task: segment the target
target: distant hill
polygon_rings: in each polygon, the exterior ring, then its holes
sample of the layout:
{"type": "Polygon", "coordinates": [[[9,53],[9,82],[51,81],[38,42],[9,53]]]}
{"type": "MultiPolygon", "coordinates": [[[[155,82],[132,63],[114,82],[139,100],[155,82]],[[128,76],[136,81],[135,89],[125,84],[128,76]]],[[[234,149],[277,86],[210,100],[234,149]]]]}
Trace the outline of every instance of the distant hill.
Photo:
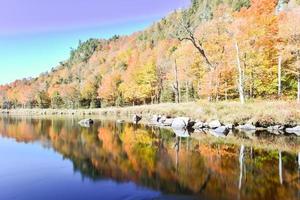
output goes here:
{"type": "Polygon", "coordinates": [[[71,50],[69,59],[61,62],[58,66],[36,78],[20,80],[0,87],[0,107],[5,108],[17,107],[64,108],[97,107],[180,101],[192,101],[203,98],[214,101],[219,100],[242,98],[281,98],[294,99],[300,92],[300,67],[300,22],[299,1],[291,0],[192,0],[190,8],[175,11],[143,31],[126,36],[115,36],[108,40],[100,39],[90,39],[80,43],[76,49],[71,50]]]}

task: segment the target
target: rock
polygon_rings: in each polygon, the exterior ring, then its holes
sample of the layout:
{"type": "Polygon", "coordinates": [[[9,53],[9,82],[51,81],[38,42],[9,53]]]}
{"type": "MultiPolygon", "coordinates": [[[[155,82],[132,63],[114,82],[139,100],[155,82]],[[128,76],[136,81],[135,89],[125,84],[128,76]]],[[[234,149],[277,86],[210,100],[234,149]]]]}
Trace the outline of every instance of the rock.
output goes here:
{"type": "Polygon", "coordinates": [[[300,126],[298,126],[291,128],[287,128],[286,131],[288,133],[297,134],[295,135],[300,136],[300,126]]]}
{"type": "Polygon", "coordinates": [[[161,116],[159,120],[157,121],[161,124],[162,124],[166,121],[167,117],[165,116],[161,116]]]}
{"type": "Polygon", "coordinates": [[[233,124],[227,124],[224,126],[228,129],[233,129],[233,124]]]}
{"type": "Polygon", "coordinates": [[[189,126],[190,118],[186,117],[178,117],[174,119],[171,125],[172,128],[177,129],[183,129],[188,127],[189,126]]]}
{"type": "Polygon", "coordinates": [[[237,127],[238,129],[245,130],[256,130],[256,127],[251,124],[244,124],[246,125],[241,125],[237,127]]]}
{"type": "Polygon", "coordinates": [[[229,133],[229,129],[225,126],[220,126],[222,127],[219,127],[213,130],[213,132],[227,135],[229,133]]]}
{"type": "Polygon", "coordinates": [[[78,122],[79,124],[80,125],[84,127],[89,127],[95,122],[91,119],[84,119],[78,122]]]}
{"type": "Polygon", "coordinates": [[[152,120],[151,118],[151,123],[156,124],[158,123],[161,118],[161,116],[159,115],[153,115],[152,120]]]}
{"type": "Polygon", "coordinates": [[[219,127],[222,126],[220,122],[217,120],[213,120],[215,121],[212,121],[208,124],[209,128],[214,129],[219,127]]]}
{"type": "Polygon", "coordinates": [[[209,128],[209,123],[205,122],[204,124],[203,122],[203,128],[209,128]]]}
{"type": "Polygon", "coordinates": [[[132,120],[134,124],[138,124],[138,123],[142,118],[142,117],[135,114],[132,119],[132,120]]]}
{"type": "Polygon", "coordinates": [[[285,129],[283,128],[285,127],[280,125],[276,125],[274,126],[270,126],[266,129],[269,131],[274,131],[277,130],[275,131],[281,130],[285,129]]]}
{"type": "Polygon", "coordinates": [[[167,126],[171,126],[174,120],[175,119],[169,118],[168,118],[165,120],[164,121],[162,124],[162,125],[167,126]]]}
{"type": "Polygon", "coordinates": [[[201,129],[205,127],[203,122],[199,121],[196,121],[196,122],[193,127],[193,128],[197,130],[201,129]]]}

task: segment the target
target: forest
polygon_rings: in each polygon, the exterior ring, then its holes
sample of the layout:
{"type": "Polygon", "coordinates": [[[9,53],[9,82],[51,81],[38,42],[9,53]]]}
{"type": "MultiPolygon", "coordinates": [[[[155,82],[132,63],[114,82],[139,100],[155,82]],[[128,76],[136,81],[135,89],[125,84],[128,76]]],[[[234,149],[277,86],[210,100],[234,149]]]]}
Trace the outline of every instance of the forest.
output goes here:
{"type": "Polygon", "coordinates": [[[154,104],[166,102],[190,102],[205,99],[210,101],[239,100],[242,104],[253,99],[274,100],[291,100],[300,102],[300,0],[192,0],[189,8],[175,11],[171,13],[145,30],[125,36],[116,35],[109,39],[90,39],[84,42],[80,41],[77,48],[71,50],[69,59],[61,62],[57,66],[35,78],[26,78],[4,85],[0,86],[0,108],[96,108],[112,106],[122,106],[148,104],[154,104]]]}

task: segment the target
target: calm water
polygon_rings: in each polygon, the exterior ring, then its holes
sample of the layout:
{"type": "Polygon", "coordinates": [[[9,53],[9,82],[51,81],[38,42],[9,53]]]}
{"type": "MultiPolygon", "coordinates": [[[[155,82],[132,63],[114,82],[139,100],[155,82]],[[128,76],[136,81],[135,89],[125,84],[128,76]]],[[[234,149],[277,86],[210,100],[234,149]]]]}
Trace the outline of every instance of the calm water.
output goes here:
{"type": "MultiPolygon", "coordinates": [[[[52,119],[0,118],[0,200],[14,199],[21,200],[50,200],[69,199],[73,200],[106,199],[228,199],[278,199],[282,200],[295,199],[300,199],[300,174],[297,153],[289,153],[278,150],[269,151],[248,147],[250,146],[224,144],[221,138],[219,142],[204,142],[193,137],[178,137],[170,130],[125,124],[121,125],[111,121],[97,121],[93,127],[89,128],[80,127],[77,123],[78,119],[52,119]]],[[[290,141],[298,142],[298,138],[291,138],[290,141]]]]}

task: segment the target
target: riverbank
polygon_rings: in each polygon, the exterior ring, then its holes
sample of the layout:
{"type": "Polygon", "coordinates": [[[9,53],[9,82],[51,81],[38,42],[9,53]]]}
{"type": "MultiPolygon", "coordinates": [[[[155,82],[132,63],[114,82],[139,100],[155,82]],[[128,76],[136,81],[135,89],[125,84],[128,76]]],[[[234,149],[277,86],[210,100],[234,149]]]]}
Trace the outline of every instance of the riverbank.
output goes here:
{"type": "Polygon", "coordinates": [[[247,124],[251,124],[262,127],[267,127],[273,125],[280,125],[295,126],[300,124],[300,105],[292,101],[260,101],[250,102],[242,105],[238,102],[211,102],[202,101],[198,102],[184,103],[177,104],[171,103],[125,107],[114,107],[95,109],[79,109],[75,110],[71,109],[23,109],[1,110],[0,113],[8,113],[10,115],[32,115],[36,116],[51,115],[71,115],[82,116],[91,115],[104,117],[117,118],[123,119],[128,118],[135,114],[141,115],[145,119],[149,120],[154,115],[163,115],[172,117],[185,116],[195,120],[199,120],[204,122],[208,122],[214,120],[219,120],[221,123],[238,125],[247,124]]]}

